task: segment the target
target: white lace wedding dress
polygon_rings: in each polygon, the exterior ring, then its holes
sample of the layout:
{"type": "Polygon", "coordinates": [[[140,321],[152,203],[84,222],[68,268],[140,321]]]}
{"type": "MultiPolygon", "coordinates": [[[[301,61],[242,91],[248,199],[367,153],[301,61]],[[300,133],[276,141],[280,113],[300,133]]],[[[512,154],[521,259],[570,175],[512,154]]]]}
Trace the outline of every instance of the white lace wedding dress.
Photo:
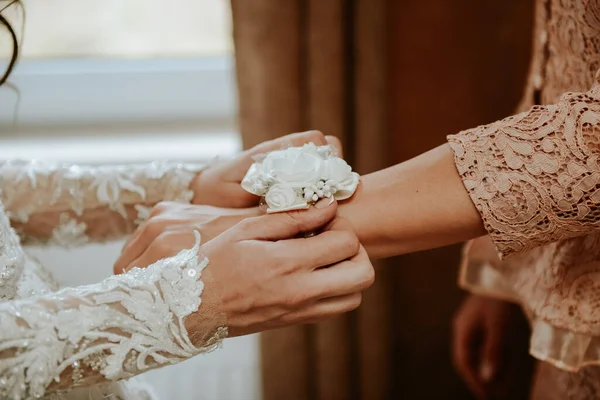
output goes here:
{"type": "MultiPolygon", "coordinates": [[[[159,261],[146,269],[139,269],[90,285],[59,290],[48,272],[24,251],[22,245],[32,241],[68,246],[112,239],[131,232],[148,213],[149,207],[160,201],[189,201],[192,195],[188,185],[201,168],[196,166],[162,163],[135,166],[89,167],[39,163],[8,162],[0,164],[0,359],[0,399],[149,399],[148,391],[120,381],[150,369],[175,363],[214,348],[227,333],[224,319],[218,312],[217,299],[205,288],[208,260],[198,254],[198,245],[171,258],[159,261]]],[[[72,265],[78,270],[86,265],[72,265]]]]}

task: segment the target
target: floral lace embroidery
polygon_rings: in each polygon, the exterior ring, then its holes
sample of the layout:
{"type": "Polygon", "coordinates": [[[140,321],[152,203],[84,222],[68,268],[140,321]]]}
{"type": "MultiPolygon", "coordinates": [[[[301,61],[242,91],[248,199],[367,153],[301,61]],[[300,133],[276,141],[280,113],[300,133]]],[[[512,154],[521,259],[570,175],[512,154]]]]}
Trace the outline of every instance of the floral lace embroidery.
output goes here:
{"type": "Polygon", "coordinates": [[[25,256],[20,246],[18,237],[10,227],[9,221],[5,213],[1,203],[0,204],[0,299],[12,299],[16,295],[20,278],[22,273],[25,260],[25,256]]]}
{"type": "Polygon", "coordinates": [[[87,224],[83,222],[79,222],[75,219],[65,213],[60,215],[60,224],[53,229],[50,241],[51,244],[55,244],[62,247],[71,247],[84,245],[89,242],[86,234],[87,228],[87,224]]]}
{"type": "Polygon", "coordinates": [[[480,212],[487,229],[502,255],[525,251],[547,243],[584,235],[600,227],[600,88],[596,86],[586,94],[565,94],[558,105],[537,106],[526,112],[489,125],[470,130],[449,138],[455,154],[457,168],[473,201],[480,212]]]}
{"type": "Polygon", "coordinates": [[[548,11],[546,29],[542,35],[547,37],[546,49],[548,56],[544,67],[545,83],[541,89],[541,99],[544,104],[555,103],[566,92],[584,92],[592,86],[595,74],[600,68],[600,2],[596,0],[546,0],[548,11]]]}
{"type": "MultiPolygon", "coordinates": [[[[600,90],[593,75],[600,69],[600,0],[536,0],[536,33],[530,74],[520,110],[526,112],[499,122],[467,131],[450,138],[457,166],[468,190],[500,252],[504,255],[522,252],[501,262],[493,254],[488,258],[503,282],[526,308],[532,310],[536,318],[559,330],[589,335],[595,340],[600,336],[598,276],[600,271],[600,218],[598,158],[600,154],[600,90]],[[532,107],[535,92],[540,103],[553,105],[532,107]]],[[[535,399],[597,399],[600,394],[598,383],[600,367],[586,367],[576,373],[558,370],[565,367],[564,363],[544,364],[535,399]]],[[[566,360],[573,360],[586,353],[586,348],[574,349],[561,340],[549,343],[547,334],[540,338],[532,337],[533,345],[544,348],[548,354],[559,354],[566,360]]],[[[600,364],[600,356],[590,353],[587,362],[600,364]]],[[[549,337],[570,337],[567,332],[562,336],[554,334],[549,337]]]]}
{"type": "Polygon", "coordinates": [[[540,365],[534,384],[532,396],[532,400],[597,400],[600,396],[600,367],[587,367],[576,373],[569,372],[560,370],[550,365],[540,365]]]}
{"type": "Polygon", "coordinates": [[[37,244],[44,243],[73,246],[87,243],[91,240],[113,239],[128,232],[142,220],[144,215],[143,207],[151,206],[160,201],[174,201],[189,202],[194,194],[189,188],[191,180],[202,170],[204,166],[162,162],[140,165],[89,167],[37,162],[8,161],[0,164],[0,197],[11,220],[21,225],[18,230],[23,240],[37,244]],[[103,208],[107,209],[101,225],[115,226],[114,230],[109,232],[105,229],[96,234],[93,227],[86,222],[86,212],[97,212],[103,208]],[[35,216],[42,217],[46,223],[55,224],[46,234],[28,232],[27,222],[35,216]],[[48,222],[54,213],[58,213],[57,222],[48,222]],[[118,219],[131,222],[127,224],[120,223],[118,219]]]}
{"type": "Polygon", "coordinates": [[[208,259],[199,260],[199,233],[193,249],[181,251],[177,256],[159,261],[145,269],[135,269],[126,274],[109,278],[98,284],[71,289],[67,289],[34,299],[0,304],[0,397],[18,399],[43,396],[52,384],[57,388],[78,386],[101,381],[123,379],[152,368],[181,361],[199,353],[212,350],[227,333],[226,327],[219,328],[200,349],[193,345],[184,326],[184,319],[199,309],[204,285],[200,279],[202,271],[208,264],[208,259]]]}

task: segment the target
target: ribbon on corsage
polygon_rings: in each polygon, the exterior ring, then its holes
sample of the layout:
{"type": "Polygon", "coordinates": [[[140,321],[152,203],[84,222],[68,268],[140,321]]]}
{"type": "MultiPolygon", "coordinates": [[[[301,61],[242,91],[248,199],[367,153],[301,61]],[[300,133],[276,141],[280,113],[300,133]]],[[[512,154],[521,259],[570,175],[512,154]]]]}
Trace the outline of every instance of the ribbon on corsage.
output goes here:
{"type": "Polygon", "coordinates": [[[337,200],[345,200],[353,195],[359,183],[359,174],[353,171],[346,161],[337,156],[336,149],[332,146],[317,146],[311,142],[301,147],[293,147],[268,153],[252,164],[241,184],[245,190],[258,196],[263,196],[268,208],[266,212],[271,213],[305,209],[323,198],[333,198],[337,200]]]}

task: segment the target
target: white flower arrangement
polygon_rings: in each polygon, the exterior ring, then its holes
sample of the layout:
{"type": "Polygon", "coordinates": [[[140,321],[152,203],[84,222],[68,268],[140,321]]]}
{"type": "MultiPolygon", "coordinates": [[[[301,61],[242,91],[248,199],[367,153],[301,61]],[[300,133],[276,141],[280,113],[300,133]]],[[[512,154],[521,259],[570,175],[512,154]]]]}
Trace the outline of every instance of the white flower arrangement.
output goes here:
{"type": "Polygon", "coordinates": [[[311,205],[323,198],[347,199],[353,195],[359,183],[359,175],[342,159],[336,156],[335,148],[331,146],[317,146],[311,142],[301,147],[292,147],[266,154],[262,160],[256,162],[251,166],[242,182],[242,187],[247,191],[259,196],[264,196],[268,213],[280,212],[293,210],[306,209],[311,205]]]}

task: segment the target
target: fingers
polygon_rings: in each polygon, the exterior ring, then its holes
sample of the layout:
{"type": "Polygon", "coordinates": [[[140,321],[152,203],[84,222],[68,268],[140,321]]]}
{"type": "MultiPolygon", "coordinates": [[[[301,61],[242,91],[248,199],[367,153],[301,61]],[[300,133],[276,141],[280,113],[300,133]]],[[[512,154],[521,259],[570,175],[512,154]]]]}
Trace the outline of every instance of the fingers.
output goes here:
{"type": "Polygon", "coordinates": [[[192,230],[184,230],[166,231],[160,234],[155,241],[153,241],[141,255],[124,268],[125,272],[136,267],[143,268],[153,264],[162,259],[172,257],[178,254],[182,249],[190,249],[195,245],[196,239],[192,230]]]}
{"type": "Polygon", "coordinates": [[[310,271],[344,261],[356,256],[360,248],[360,243],[357,237],[352,230],[340,230],[328,230],[310,238],[299,238],[287,240],[282,240],[274,243],[272,253],[286,255],[281,259],[287,259],[294,268],[297,268],[299,263],[304,268],[310,271]]]}
{"type": "MultiPolygon", "coordinates": [[[[225,204],[230,207],[245,207],[257,203],[257,197],[243,189],[240,184],[250,167],[255,161],[256,156],[278,150],[281,150],[288,146],[298,147],[311,142],[319,146],[330,144],[337,148],[341,157],[342,147],[341,142],[336,138],[332,136],[325,136],[319,131],[314,130],[305,132],[292,134],[264,142],[250,149],[243,152],[236,158],[219,166],[213,168],[210,170],[218,170],[224,179],[222,181],[217,180],[221,185],[218,195],[212,196],[215,198],[203,198],[198,195],[194,202],[216,204],[225,204]]],[[[209,175],[205,172],[204,177],[209,175]]],[[[219,172],[215,175],[219,176],[219,172]]]]}
{"type": "Polygon", "coordinates": [[[323,199],[307,210],[284,212],[245,219],[234,228],[235,233],[239,239],[246,240],[265,240],[274,241],[293,238],[301,233],[314,231],[319,229],[331,222],[335,216],[337,211],[337,202],[332,199],[323,199]]]}
{"type": "Polygon", "coordinates": [[[375,275],[373,267],[364,248],[360,246],[358,253],[349,260],[340,262],[329,267],[316,270],[306,275],[304,280],[300,282],[305,285],[309,293],[314,293],[313,297],[320,298],[325,298],[345,295],[366,290],[374,283],[375,275]]]}
{"type": "Polygon", "coordinates": [[[245,208],[251,205],[257,205],[259,202],[259,197],[243,189],[240,183],[249,168],[249,164],[238,169],[231,181],[224,182],[221,187],[218,198],[214,199],[216,204],[225,204],[229,207],[238,208],[245,208]]]}
{"type": "Polygon", "coordinates": [[[327,145],[326,137],[320,131],[314,130],[310,131],[290,134],[268,141],[262,143],[254,147],[248,151],[248,155],[251,157],[265,153],[283,149],[284,147],[289,146],[297,147],[311,142],[318,146],[327,145]]]}
{"type": "Polygon", "coordinates": [[[165,204],[161,207],[156,207],[157,211],[153,210],[150,219],[138,228],[127,242],[113,268],[115,274],[122,273],[124,268],[128,266],[141,256],[144,251],[165,231],[182,230],[192,231],[197,230],[201,232],[202,240],[206,242],[219,235],[245,218],[253,217],[262,214],[258,208],[230,209],[225,209],[206,206],[201,206],[174,204],[165,204]]]}
{"type": "Polygon", "coordinates": [[[298,307],[289,312],[278,313],[278,316],[273,320],[266,323],[260,323],[245,327],[242,329],[234,326],[230,326],[229,333],[230,337],[245,335],[284,326],[300,324],[312,324],[354,310],[360,306],[362,299],[362,293],[353,293],[348,295],[325,299],[319,301],[315,301],[303,306],[298,307]]]}
{"type": "Polygon", "coordinates": [[[297,147],[309,143],[313,143],[318,146],[332,144],[341,152],[342,148],[341,143],[338,139],[332,136],[325,136],[321,131],[314,130],[304,132],[291,134],[261,143],[248,150],[244,151],[240,156],[236,158],[235,165],[231,170],[235,176],[230,176],[234,180],[241,181],[241,180],[252,163],[254,163],[254,157],[271,152],[283,149],[288,146],[297,147]]]}
{"type": "Polygon", "coordinates": [[[502,358],[503,339],[504,331],[500,326],[488,326],[483,344],[482,355],[478,373],[481,380],[485,383],[490,383],[495,379],[501,366],[502,358]]]}
{"type": "Polygon", "coordinates": [[[474,346],[478,332],[477,327],[468,323],[468,318],[463,315],[459,315],[454,322],[453,343],[452,347],[453,359],[454,364],[457,371],[473,394],[478,398],[484,398],[485,392],[483,385],[479,377],[479,373],[474,366],[476,357],[474,353],[474,346]]]}
{"type": "Polygon", "coordinates": [[[315,130],[304,132],[291,134],[261,143],[248,150],[244,151],[240,156],[235,159],[233,167],[230,169],[234,175],[228,177],[233,181],[241,182],[248,169],[254,162],[254,157],[277,150],[281,150],[287,146],[301,146],[307,143],[311,142],[319,146],[328,144],[325,137],[321,132],[315,130]]]}
{"type": "Polygon", "coordinates": [[[337,216],[325,227],[324,231],[348,231],[354,233],[356,232],[353,225],[352,224],[347,218],[337,216]]]}
{"type": "Polygon", "coordinates": [[[346,295],[324,299],[313,303],[301,309],[286,314],[281,317],[281,321],[282,325],[297,324],[310,324],[354,310],[360,306],[362,299],[362,294],[359,292],[346,295]]]}
{"type": "Polygon", "coordinates": [[[127,241],[113,267],[113,273],[117,275],[126,272],[125,268],[131,264],[134,260],[138,258],[152,241],[152,239],[147,235],[143,235],[144,227],[138,227],[129,240],[127,241]]]}
{"type": "Polygon", "coordinates": [[[158,236],[165,230],[165,226],[160,218],[154,217],[139,227],[124,246],[119,257],[113,267],[113,271],[116,275],[122,273],[125,267],[129,265],[136,259],[140,257],[141,255],[156,238],[158,236]]]}

